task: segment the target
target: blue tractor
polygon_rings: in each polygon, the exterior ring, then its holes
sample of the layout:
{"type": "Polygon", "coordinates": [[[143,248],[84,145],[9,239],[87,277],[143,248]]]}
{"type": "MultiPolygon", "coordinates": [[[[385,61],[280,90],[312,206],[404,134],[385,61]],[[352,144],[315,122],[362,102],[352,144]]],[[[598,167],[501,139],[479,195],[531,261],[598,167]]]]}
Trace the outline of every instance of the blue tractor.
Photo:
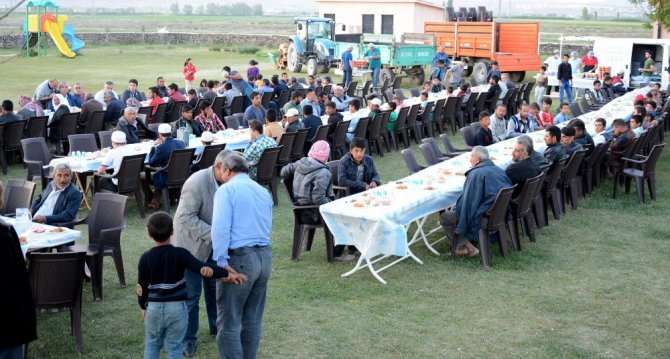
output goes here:
{"type": "Polygon", "coordinates": [[[287,56],[287,67],[289,71],[296,72],[300,72],[303,65],[307,65],[307,72],[310,76],[319,73],[328,73],[331,67],[337,67],[340,61],[335,54],[335,47],[334,36],[335,24],[332,19],[328,18],[310,17],[295,17],[296,29],[296,35],[289,37],[289,44],[287,56]]]}

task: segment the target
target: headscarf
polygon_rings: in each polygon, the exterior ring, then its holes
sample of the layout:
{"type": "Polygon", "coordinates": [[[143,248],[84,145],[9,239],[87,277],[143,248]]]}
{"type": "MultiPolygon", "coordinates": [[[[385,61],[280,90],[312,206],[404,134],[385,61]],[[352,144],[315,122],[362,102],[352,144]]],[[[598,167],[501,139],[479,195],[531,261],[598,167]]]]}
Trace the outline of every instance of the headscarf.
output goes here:
{"type": "Polygon", "coordinates": [[[55,112],[62,106],[66,106],[70,111],[72,110],[70,106],[69,102],[63,95],[59,94],[55,94],[54,97],[57,97],[59,100],[59,105],[55,105],[52,98],[52,105],[54,109],[53,111],[55,112]]]}
{"type": "Polygon", "coordinates": [[[126,106],[129,107],[139,108],[142,107],[141,102],[135,98],[133,97],[131,97],[126,100],[126,106]]]}
{"type": "Polygon", "coordinates": [[[26,95],[22,95],[19,99],[19,103],[21,108],[24,109],[34,112],[36,116],[42,116],[44,115],[42,107],[36,103],[32,101],[32,98],[26,95]]]}

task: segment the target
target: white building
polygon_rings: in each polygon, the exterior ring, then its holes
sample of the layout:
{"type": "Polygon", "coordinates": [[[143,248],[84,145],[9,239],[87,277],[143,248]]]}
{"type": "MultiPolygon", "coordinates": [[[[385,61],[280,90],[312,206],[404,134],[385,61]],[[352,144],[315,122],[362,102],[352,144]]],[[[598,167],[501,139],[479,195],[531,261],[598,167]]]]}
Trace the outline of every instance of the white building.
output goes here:
{"type": "MultiPolygon", "coordinates": [[[[424,21],[445,21],[445,9],[441,6],[425,0],[317,0],[319,7],[319,16],[333,18],[337,24],[346,24],[346,33],[394,34],[398,40],[403,33],[423,33],[424,21]]],[[[342,28],[338,26],[338,30],[342,28]]]]}

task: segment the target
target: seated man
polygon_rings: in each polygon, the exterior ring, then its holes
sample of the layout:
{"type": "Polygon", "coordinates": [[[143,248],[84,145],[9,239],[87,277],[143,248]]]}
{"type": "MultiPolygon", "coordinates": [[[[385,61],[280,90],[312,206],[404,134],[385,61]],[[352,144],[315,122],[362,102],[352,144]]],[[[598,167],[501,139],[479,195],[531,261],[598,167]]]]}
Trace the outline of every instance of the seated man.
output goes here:
{"type": "MultiPolygon", "coordinates": [[[[130,151],[125,147],[126,143],[126,133],[119,131],[114,131],[111,136],[112,149],[108,151],[101,163],[100,167],[98,168],[97,172],[104,175],[110,167],[113,169],[113,175],[117,174],[124,156],[135,154],[135,152],[130,151]]],[[[101,189],[116,192],[118,191],[118,179],[114,178],[99,178],[97,185],[99,186],[96,190],[101,189]]]]}
{"type": "MultiPolygon", "coordinates": [[[[167,166],[172,153],[175,150],[187,148],[183,141],[172,138],[172,129],[169,124],[163,123],[158,126],[158,137],[150,151],[148,165],[159,168],[167,166]]],[[[149,203],[149,208],[155,209],[159,208],[162,189],[166,187],[167,183],[167,173],[161,170],[155,172],[152,177],[152,181],[156,191],[152,193],[150,188],[148,178],[144,182],[144,189],[146,198],[151,198],[151,203],[149,203]]]]}
{"type": "Polygon", "coordinates": [[[349,188],[350,194],[355,194],[381,185],[381,181],[371,156],[365,154],[367,143],[366,139],[358,138],[353,138],[349,145],[350,151],[341,158],[338,168],[338,185],[349,188]]]}
{"type": "Polygon", "coordinates": [[[484,213],[489,210],[500,190],[511,186],[512,184],[509,178],[503,170],[495,165],[489,158],[489,154],[486,148],[476,145],[472,150],[470,157],[472,168],[465,173],[466,178],[462,193],[455,206],[443,213],[440,217],[440,223],[445,230],[448,239],[455,235],[457,240],[455,254],[463,256],[476,256],[480,251],[469,242],[478,240],[478,232],[480,228],[486,228],[487,220],[482,218],[484,213]]]}
{"type": "Polygon", "coordinates": [[[347,131],[346,140],[350,142],[353,138],[353,135],[356,129],[358,123],[361,117],[366,117],[360,111],[360,99],[353,99],[349,104],[349,111],[351,114],[347,131]]]}
{"type": "Polygon", "coordinates": [[[147,128],[147,126],[141,121],[137,119],[137,110],[131,106],[124,109],[123,116],[119,119],[116,127],[116,131],[120,131],[124,133],[128,144],[133,144],[138,143],[143,140],[154,140],[157,138],[157,134],[153,131],[147,128]]]}
{"type": "MultiPolygon", "coordinates": [[[[330,154],[330,147],[327,141],[317,141],[312,146],[307,156],[293,163],[288,164],[281,169],[281,176],[286,180],[292,180],[293,196],[297,204],[302,206],[309,205],[320,205],[331,202],[333,198],[332,179],[332,175],[328,166],[326,163],[330,154]]],[[[303,210],[300,213],[302,222],[308,224],[317,224],[321,223],[321,219],[318,209],[303,210]]],[[[340,261],[347,261],[355,259],[354,255],[344,253],[344,245],[336,245],[333,252],[335,260],[340,261]]]]}
{"type": "Polygon", "coordinates": [[[531,119],[529,115],[529,104],[523,103],[518,106],[518,113],[510,118],[507,129],[507,138],[515,137],[532,132],[532,128],[531,119]]]}
{"type": "Polygon", "coordinates": [[[595,132],[593,138],[594,146],[606,142],[612,138],[610,134],[606,130],[606,122],[604,118],[599,118],[595,120],[594,126],[595,132]]]}
{"type": "Polygon", "coordinates": [[[105,103],[104,95],[108,92],[112,92],[112,97],[118,100],[119,98],[118,94],[113,90],[114,85],[113,81],[109,80],[111,81],[106,81],[102,90],[98,91],[95,95],[95,99],[101,103],[105,103]]]}
{"type": "Polygon", "coordinates": [[[565,151],[565,156],[571,157],[575,152],[583,150],[583,146],[575,142],[575,129],[571,126],[566,126],[561,129],[561,143],[565,151]]]}
{"type": "Polygon", "coordinates": [[[126,107],[121,101],[114,97],[112,92],[106,92],[104,95],[104,102],[106,106],[104,118],[105,129],[108,130],[116,126],[119,118],[126,107]]]}
{"type": "Polygon", "coordinates": [[[606,95],[602,89],[602,85],[600,81],[601,80],[595,80],[593,83],[593,91],[596,101],[597,104],[601,104],[607,102],[606,95]]]}
{"type": "Polygon", "coordinates": [[[14,106],[12,101],[8,100],[4,100],[2,103],[2,106],[0,110],[0,124],[15,122],[24,120],[18,115],[14,114],[14,106]]]}
{"type": "Polygon", "coordinates": [[[285,129],[281,125],[280,123],[276,122],[277,111],[273,109],[269,109],[266,113],[265,120],[265,126],[263,132],[265,136],[275,139],[276,142],[279,143],[283,134],[285,133],[285,129]]]}
{"type": "Polygon", "coordinates": [[[336,86],[332,89],[334,94],[330,100],[335,104],[337,111],[343,111],[347,110],[349,102],[353,99],[346,94],[342,86],[336,86]]]}
{"type": "Polygon", "coordinates": [[[506,105],[502,103],[496,106],[495,112],[490,118],[490,125],[492,132],[493,139],[494,143],[504,141],[507,137],[507,130],[505,124],[505,117],[507,108],[506,105]]]}
{"type": "MultiPolygon", "coordinates": [[[[638,115],[634,115],[631,119],[629,123],[629,125],[633,133],[635,134],[636,138],[638,138],[645,132],[643,127],[642,125],[643,121],[642,117],[638,115]]],[[[649,113],[648,111],[647,114],[649,113]]]]}
{"type": "Polygon", "coordinates": [[[296,110],[299,117],[302,117],[302,107],[300,104],[302,100],[302,96],[301,92],[293,92],[291,95],[291,100],[289,101],[284,105],[282,109],[285,116],[288,114],[289,110],[294,109],[296,110]]]}
{"type": "Polygon", "coordinates": [[[33,203],[31,207],[34,222],[49,224],[69,222],[75,220],[79,208],[82,200],[82,193],[72,181],[73,174],[68,164],[61,163],[55,166],[52,180],[44,190],[33,203]]]}
{"type": "Polygon", "coordinates": [[[526,135],[521,136],[517,137],[517,143],[520,143],[529,150],[529,156],[535,165],[538,169],[543,166],[548,165],[544,157],[543,153],[534,150],[533,140],[530,136],[526,135]]]}
{"type": "MultiPolygon", "coordinates": [[[[313,109],[311,105],[303,105],[303,111],[304,117],[302,121],[304,128],[309,129],[307,136],[307,140],[311,140],[315,135],[317,131],[318,127],[322,125],[322,121],[320,117],[316,116],[313,112],[313,109]]],[[[307,147],[305,153],[310,149],[307,147]]]]}
{"type": "Polygon", "coordinates": [[[332,137],[335,131],[336,126],[339,122],[343,121],[343,117],[341,113],[337,112],[336,103],[331,101],[326,103],[325,108],[326,115],[328,115],[328,124],[329,126],[328,137],[332,137]]]}
{"type": "MultiPolygon", "coordinates": [[[[492,76],[491,76],[489,80],[489,84],[490,86],[485,99],[485,103],[484,107],[486,108],[490,108],[491,104],[491,102],[496,92],[501,91],[503,91],[502,90],[499,84],[499,80],[498,76],[494,75],[492,76]]],[[[499,98],[503,98],[502,93],[499,96],[499,98]]],[[[466,99],[463,99],[463,103],[466,103],[466,99]]]]}
{"type": "Polygon", "coordinates": [[[181,109],[181,117],[175,122],[173,132],[173,137],[176,137],[177,129],[184,127],[188,129],[189,132],[197,137],[201,136],[203,132],[203,128],[200,123],[193,118],[193,109],[189,104],[184,104],[181,109]]]}
{"type": "Polygon", "coordinates": [[[260,124],[264,123],[265,119],[265,115],[267,111],[261,104],[262,98],[261,94],[257,91],[253,91],[250,96],[251,98],[251,106],[247,107],[243,115],[242,123],[247,123],[252,120],[257,120],[260,124]]]}
{"type": "MultiPolygon", "coordinates": [[[[200,140],[201,144],[203,147],[207,146],[212,145],[214,139],[212,133],[208,131],[204,131],[201,135],[200,140]]],[[[202,169],[199,164],[202,158],[204,151],[202,152],[196,156],[196,158],[192,163],[188,171],[192,174],[199,171],[201,169],[202,169]]]]}
{"type": "Polygon", "coordinates": [[[565,150],[559,141],[561,137],[561,130],[556,126],[551,126],[546,129],[544,138],[546,146],[547,146],[544,152],[544,156],[545,160],[549,165],[553,165],[555,161],[562,159],[565,155],[565,150]]]}
{"type": "Polygon", "coordinates": [[[610,152],[607,158],[607,163],[612,166],[617,166],[619,164],[621,153],[625,151],[628,147],[632,145],[636,137],[634,133],[622,119],[616,119],[612,121],[613,133],[613,141],[610,146],[610,152]]]}
{"type": "Polygon", "coordinates": [[[175,83],[171,83],[171,84],[167,86],[168,97],[170,98],[170,102],[186,101],[186,97],[182,94],[179,92],[179,88],[177,84],[175,83]]]}
{"type": "Polygon", "coordinates": [[[587,150],[586,156],[590,156],[591,153],[595,147],[594,141],[590,134],[585,130],[585,125],[583,121],[579,119],[576,119],[571,122],[571,124],[575,131],[575,142],[583,146],[587,150]]]}
{"type": "Polygon", "coordinates": [[[84,133],[84,132],[93,113],[97,111],[103,111],[103,105],[95,99],[91,93],[86,93],[85,97],[85,101],[81,108],[81,111],[78,119],[77,128],[78,133],[84,133]]]}
{"type": "Polygon", "coordinates": [[[505,172],[511,181],[513,185],[518,185],[514,192],[514,197],[518,196],[525,181],[540,174],[538,166],[531,157],[533,152],[532,142],[529,143],[525,138],[517,138],[517,142],[512,153],[513,163],[509,165],[505,172]]]}
{"type": "Polygon", "coordinates": [[[500,79],[501,82],[504,83],[505,86],[508,90],[512,90],[516,88],[516,86],[512,80],[510,78],[508,73],[502,73],[500,79]]]}
{"type": "Polygon", "coordinates": [[[482,111],[479,115],[479,122],[480,126],[475,135],[475,142],[477,146],[487,146],[493,144],[493,135],[491,129],[489,128],[490,122],[490,117],[487,111],[482,111]]]}
{"type": "Polygon", "coordinates": [[[268,137],[263,134],[263,123],[257,120],[251,120],[249,123],[250,139],[246,148],[242,155],[249,163],[250,175],[253,179],[257,173],[257,168],[256,166],[266,148],[273,148],[277,146],[276,142],[271,138],[268,137]]]}
{"type": "Polygon", "coordinates": [[[314,114],[317,116],[321,115],[320,111],[320,107],[318,102],[317,95],[314,90],[310,90],[308,89],[306,93],[305,98],[300,102],[300,106],[303,107],[306,105],[312,105],[314,114]]]}
{"type": "Polygon", "coordinates": [[[296,132],[301,129],[305,129],[303,123],[299,120],[298,115],[299,117],[298,111],[294,108],[292,108],[286,111],[285,116],[282,122],[287,133],[288,132],[296,132]]]}

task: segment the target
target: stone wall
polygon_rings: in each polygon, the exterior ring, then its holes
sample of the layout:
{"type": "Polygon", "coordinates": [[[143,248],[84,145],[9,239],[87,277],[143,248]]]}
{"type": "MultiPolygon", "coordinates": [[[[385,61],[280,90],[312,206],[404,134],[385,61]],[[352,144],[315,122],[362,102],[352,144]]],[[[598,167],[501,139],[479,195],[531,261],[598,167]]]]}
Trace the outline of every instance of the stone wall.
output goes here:
{"type": "MultiPolygon", "coordinates": [[[[588,51],[592,50],[592,46],[588,45],[563,44],[561,57],[564,54],[570,54],[575,49],[578,53],[580,58],[587,55],[588,51]]],[[[553,54],[554,49],[560,49],[560,43],[544,43],[540,45],[540,54],[549,56],[549,55],[553,54]]]]}
{"type": "MultiPolygon", "coordinates": [[[[78,33],[75,35],[89,45],[111,45],[134,44],[162,44],[169,45],[188,44],[217,45],[221,47],[240,45],[258,45],[258,46],[275,48],[282,42],[287,42],[287,36],[269,35],[214,34],[178,33],[168,33],[164,34],[154,33],[126,33],[112,32],[110,33],[78,33]]],[[[13,48],[18,49],[21,38],[21,34],[4,34],[0,36],[0,48],[8,49],[13,48]]],[[[53,44],[49,39],[51,47],[53,44]]]]}

